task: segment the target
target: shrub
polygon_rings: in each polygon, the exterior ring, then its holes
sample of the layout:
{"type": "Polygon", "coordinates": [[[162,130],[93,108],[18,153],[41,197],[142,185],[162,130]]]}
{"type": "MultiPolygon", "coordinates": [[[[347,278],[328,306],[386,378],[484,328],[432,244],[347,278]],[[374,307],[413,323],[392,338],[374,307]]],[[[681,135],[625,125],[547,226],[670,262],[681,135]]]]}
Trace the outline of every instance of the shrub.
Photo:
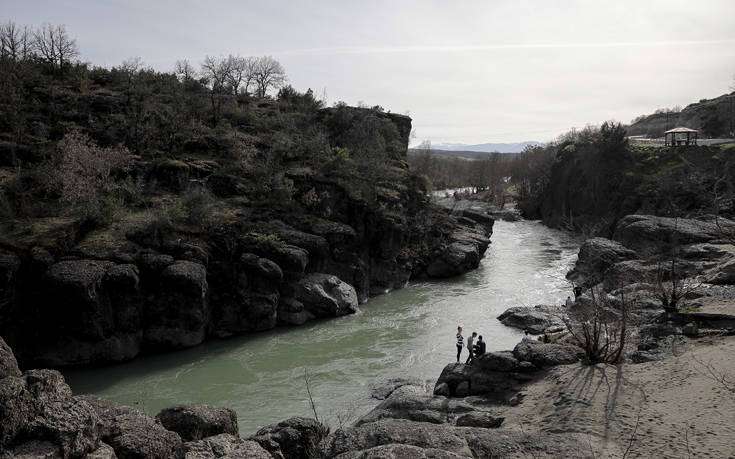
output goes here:
{"type": "Polygon", "coordinates": [[[130,153],[125,147],[111,148],[102,148],[98,146],[85,135],[77,132],[73,132],[66,135],[59,141],[57,146],[61,157],[56,176],[61,188],[61,200],[70,203],[80,203],[94,201],[100,199],[100,194],[111,191],[115,187],[112,175],[113,171],[127,169],[131,163],[130,153]]]}
{"type": "Polygon", "coordinates": [[[212,212],[212,206],[214,202],[214,198],[209,191],[203,188],[199,188],[190,190],[182,196],[182,202],[186,215],[186,221],[190,224],[201,226],[206,224],[212,212]]]}

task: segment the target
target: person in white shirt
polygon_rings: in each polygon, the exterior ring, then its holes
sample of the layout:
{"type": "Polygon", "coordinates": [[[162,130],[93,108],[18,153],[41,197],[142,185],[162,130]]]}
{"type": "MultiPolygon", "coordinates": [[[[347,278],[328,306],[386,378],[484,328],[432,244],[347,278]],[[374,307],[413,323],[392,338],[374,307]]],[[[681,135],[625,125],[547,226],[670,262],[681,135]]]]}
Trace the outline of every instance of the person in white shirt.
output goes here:
{"type": "Polygon", "coordinates": [[[573,303],[573,301],[570,296],[568,296],[565,303],[566,307],[570,307],[573,303]]]}
{"type": "Polygon", "coordinates": [[[527,329],[524,329],[524,335],[522,339],[524,341],[529,340],[529,341],[534,339],[529,334],[527,329]]]}
{"type": "Polygon", "coordinates": [[[467,342],[467,346],[469,353],[469,355],[465,363],[468,364],[472,361],[474,356],[473,351],[474,350],[473,346],[474,340],[477,335],[477,332],[473,332],[471,336],[468,338],[467,342]]]}
{"type": "Polygon", "coordinates": [[[457,339],[456,343],[457,349],[457,363],[461,362],[460,361],[460,357],[461,353],[464,343],[464,339],[462,335],[462,327],[458,325],[456,339],[457,339]]]}

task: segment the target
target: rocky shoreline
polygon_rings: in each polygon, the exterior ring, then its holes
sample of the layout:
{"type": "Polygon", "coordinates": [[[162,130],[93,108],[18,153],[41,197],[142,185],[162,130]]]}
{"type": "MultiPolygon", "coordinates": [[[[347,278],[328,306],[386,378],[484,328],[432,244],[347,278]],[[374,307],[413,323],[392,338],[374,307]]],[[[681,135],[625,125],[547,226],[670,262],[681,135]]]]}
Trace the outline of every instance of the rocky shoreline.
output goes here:
{"type": "MultiPolygon", "coordinates": [[[[577,457],[619,456],[630,450],[640,454],[680,454],[685,443],[679,438],[664,439],[657,418],[670,419],[695,429],[685,407],[651,406],[646,394],[668,386],[660,380],[666,374],[676,375],[671,391],[692,381],[705,388],[667,394],[685,404],[706,400],[711,406],[691,408],[711,416],[735,402],[726,389],[704,373],[713,360],[727,378],[734,373],[728,355],[735,342],[721,335],[733,334],[733,304],[727,269],[733,258],[732,243],[707,221],[677,221],[651,216],[631,216],[620,221],[614,240],[590,239],[582,246],[577,264],[569,275],[573,282],[615,297],[623,288],[636,298],[635,345],[626,354],[628,363],[585,365],[585,351],[570,342],[521,341],[512,351],[490,352],[476,358],[472,365],[447,364],[431,390],[421,381],[391,380],[373,391],[380,404],[352,425],[332,431],[315,419],[293,418],[264,428],[248,439],[238,437],[236,418],[232,410],[204,405],[173,406],[152,418],[135,409],[90,396],[73,396],[59,373],[53,370],[31,370],[21,373],[9,348],[2,342],[0,365],[0,458],[25,454],[38,457],[319,458],[342,458],[577,457]],[[640,245],[651,234],[650,242],[675,241],[676,254],[682,254],[681,278],[697,280],[675,312],[662,307],[650,293],[656,289],[644,276],[663,257],[671,257],[672,244],[640,245]],[[635,440],[645,432],[652,436],[643,441],[635,440]],[[654,411],[640,419],[643,410],[654,411]],[[703,364],[703,354],[711,359],[703,364]],[[690,369],[682,371],[682,362],[690,369]]],[[[536,326],[539,331],[551,331],[545,319],[558,319],[558,311],[545,308],[514,308],[502,316],[517,326],[536,326]]],[[[698,430],[685,447],[716,456],[726,450],[728,442],[711,439],[698,430]]],[[[709,429],[719,435],[733,434],[725,418],[709,429]]],[[[585,294],[571,308],[586,307],[585,294]]],[[[720,221],[719,228],[732,223],[720,221]]]]}

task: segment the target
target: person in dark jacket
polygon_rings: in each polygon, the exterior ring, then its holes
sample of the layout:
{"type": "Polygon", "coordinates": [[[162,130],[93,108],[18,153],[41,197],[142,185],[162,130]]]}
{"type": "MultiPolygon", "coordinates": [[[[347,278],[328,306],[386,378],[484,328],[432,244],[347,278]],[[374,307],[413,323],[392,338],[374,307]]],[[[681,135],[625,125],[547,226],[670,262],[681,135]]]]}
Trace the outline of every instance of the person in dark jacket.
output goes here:
{"type": "Polygon", "coordinates": [[[486,351],[486,344],[483,340],[482,335],[480,335],[477,341],[474,346],[474,355],[477,356],[484,354],[486,351]]]}

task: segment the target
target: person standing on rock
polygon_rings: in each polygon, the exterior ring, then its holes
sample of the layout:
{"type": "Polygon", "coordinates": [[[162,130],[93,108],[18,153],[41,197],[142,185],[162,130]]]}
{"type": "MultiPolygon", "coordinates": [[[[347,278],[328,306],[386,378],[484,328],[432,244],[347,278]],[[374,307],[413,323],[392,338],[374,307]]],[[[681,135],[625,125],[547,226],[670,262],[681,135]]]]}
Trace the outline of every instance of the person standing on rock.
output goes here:
{"type": "Polygon", "coordinates": [[[476,356],[483,355],[486,351],[486,344],[483,340],[483,339],[482,335],[480,335],[477,342],[474,346],[474,355],[476,356]]]}
{"type": "Polygon", "coordinates": [[[529,335],[528,329],[524,329],[524,335],[522,339],[524,341],[529,341],[533,339],[532,336],[529,335]]]}
{"type": "Polygon", "coordinates": [[[469,355],[465,363],[468,364],[473,360],[473,344],[474,340],[478,333],[473,331],[471,336],[468,338],[467,343],[467,347],[469,354],[469,355]]]}
{"type": "Polygon", "coordinates": [[[457,345],[457,363],[461,362],[460,361],[461,352],[464,344],[464,339],[462,335],[462,327],[458,326],[456,338],[457,338],[456,347],[457,345]]]}
{"type": "Polygon", "coordinates": [[[565,305],[567,307],[571,307],[573,303],[573,301],[569,295],[566,300],[565,305]]]}

